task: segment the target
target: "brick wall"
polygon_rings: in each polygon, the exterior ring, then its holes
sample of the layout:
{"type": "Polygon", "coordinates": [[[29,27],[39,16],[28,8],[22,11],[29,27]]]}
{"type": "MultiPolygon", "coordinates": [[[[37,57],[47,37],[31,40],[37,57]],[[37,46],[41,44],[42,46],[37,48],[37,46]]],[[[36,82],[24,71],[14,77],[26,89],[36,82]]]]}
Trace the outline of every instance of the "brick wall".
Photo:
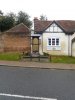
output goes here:
{"type": "Polygon", "coordinates": [[[0,34],[0,52],[3,52],[4,50],[4,44],[2,34],[0,34]]]}
{"type": "Polygon", "coordinates": [[[30,50],[30,37],[26,35],[23,33],[24,34],[21,33],[17,34],[19,33],[13,34],[15,33],[7,33],[3,35],[4,49],[5,52],[24,52],[22,51],[27,52],[31,51],[30,50]]]}

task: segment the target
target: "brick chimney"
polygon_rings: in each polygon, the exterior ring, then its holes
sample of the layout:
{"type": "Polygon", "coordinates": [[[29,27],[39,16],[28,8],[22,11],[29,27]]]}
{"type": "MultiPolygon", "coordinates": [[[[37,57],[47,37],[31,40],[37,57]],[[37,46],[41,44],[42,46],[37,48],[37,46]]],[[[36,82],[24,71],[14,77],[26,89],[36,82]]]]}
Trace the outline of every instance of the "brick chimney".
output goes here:
{"type": "Polygon", "coordinates": [[[38,17],[34,17],[34,21],[37,21],[38,19],[38,17]]]}
{"type": "Polygon", "coordinates": [[[34,17],[34,21],[33,25],[34,27],[34,32],[36,29],[36,27],[39,20],[38,17],[34,17]]]}

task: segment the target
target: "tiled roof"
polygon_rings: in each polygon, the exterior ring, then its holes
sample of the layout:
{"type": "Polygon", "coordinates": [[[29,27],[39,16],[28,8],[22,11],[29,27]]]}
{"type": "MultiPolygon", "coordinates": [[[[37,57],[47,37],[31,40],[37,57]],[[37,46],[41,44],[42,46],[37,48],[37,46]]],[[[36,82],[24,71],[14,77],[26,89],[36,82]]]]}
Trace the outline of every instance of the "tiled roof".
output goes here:
{"type": "Polygon", "coordinates": [[[21,33],[19,32],[24,33],[29,33],[30,31],[28,27],[22,23],[20,24],[19,24],[12,28],[7,31],[9,33],[21,33]]]}
{"type": "Polygon", "coordinates": [[[41,21],[37,19],[34,19],[34,31],[37,32],[41,32],[45,29],[50,25],[51,22],[52,24],[52,21],[41,21]]]}
{"type": "Polygon", "coordinates": [[[34,19],[34,29],[37,34],[39,32],[40,33],[44,31],[46,28],[47,30],[47,26],[48,28],[54,21],[58,26],[59,24],[59,27],[63,29],[65,32],[66,33],[71,33],[75,32],[75,21],[69,20],[63,20],[49,21],[43,21],[36,19],[34,19]]]}
{"type": "Polygon", "coordinates": [[[75,32],[75,21],[69,20],[61,20],[59,21],[55,21],[67,32],[75,32]]]}

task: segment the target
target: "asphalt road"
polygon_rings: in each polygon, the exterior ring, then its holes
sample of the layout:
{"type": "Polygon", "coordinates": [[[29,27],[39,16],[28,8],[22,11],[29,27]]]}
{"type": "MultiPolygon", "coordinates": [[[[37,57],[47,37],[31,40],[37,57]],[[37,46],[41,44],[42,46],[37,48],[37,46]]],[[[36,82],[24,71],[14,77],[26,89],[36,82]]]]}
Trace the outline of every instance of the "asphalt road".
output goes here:
{"type": "MultiPolygon", "coordinates": [[[[0,94],[2,93],[18,95],[29,96],[39,97],[52,98],[56,98],[58,100],[75,100],[75,70],[54,70],[46,69],[32,68],[28,68],[12,67],[8,67],[0,66],[0,94]]],[[[10,97],[8,96],[4,96],[0,95],[0,100],[35,100],[33,99],[18,98],[20,97],[16,98],[11,96],[10,97]]]]}

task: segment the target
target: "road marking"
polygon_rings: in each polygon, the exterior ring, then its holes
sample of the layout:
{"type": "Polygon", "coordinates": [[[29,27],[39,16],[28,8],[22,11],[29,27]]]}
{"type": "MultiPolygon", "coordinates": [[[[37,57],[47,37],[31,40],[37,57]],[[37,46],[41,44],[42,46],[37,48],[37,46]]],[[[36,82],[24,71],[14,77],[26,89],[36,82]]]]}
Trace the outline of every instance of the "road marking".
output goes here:
{"type": "Polygon", "coordinates": [[[5,96],[18,98],[30,99],[39,100],[58,100],[56,99],[48,98],[40,97],[30,96],[18,95],[12,94],[0,93],[0,96],[5,96]]]}

